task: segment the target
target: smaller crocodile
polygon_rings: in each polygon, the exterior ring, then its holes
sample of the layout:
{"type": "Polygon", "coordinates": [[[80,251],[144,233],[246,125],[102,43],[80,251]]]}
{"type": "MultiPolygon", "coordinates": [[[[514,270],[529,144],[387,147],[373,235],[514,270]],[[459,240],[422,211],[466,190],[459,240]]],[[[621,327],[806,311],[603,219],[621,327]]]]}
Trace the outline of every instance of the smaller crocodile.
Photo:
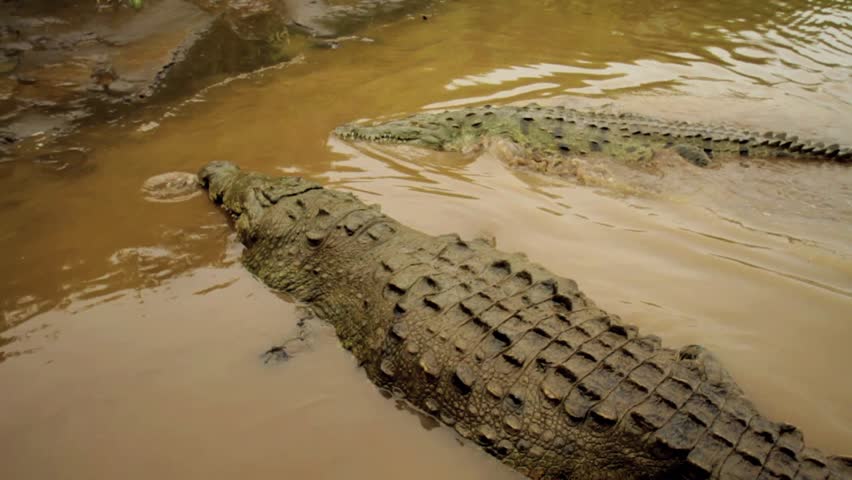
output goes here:
{"type": "Polygon", "coordinates": [[[638,166],[646,164],[658,153],[668,149],[696,166],[707,167],[716,159],[728,157],[788,158],[852,162],[852,149],[844,146],[800,139],[796,136],[774,132],[758,133],[734,128],[656,119],[629,113],[618,114],[576,110],[560,106],[550,107],[531,104],[526,106],[474,107],[454,111],[419,113],[405,118],[374,124],[354,123],[339,127],[333,132],[341,139],[387,143],[408,144],[439,150],[468,152],[477,149],[487,140],[493,138],[508,140],[519,146],[527,153],[539,158],[557,157],[565,155],[578,156],[597,153],[638,166]]]}

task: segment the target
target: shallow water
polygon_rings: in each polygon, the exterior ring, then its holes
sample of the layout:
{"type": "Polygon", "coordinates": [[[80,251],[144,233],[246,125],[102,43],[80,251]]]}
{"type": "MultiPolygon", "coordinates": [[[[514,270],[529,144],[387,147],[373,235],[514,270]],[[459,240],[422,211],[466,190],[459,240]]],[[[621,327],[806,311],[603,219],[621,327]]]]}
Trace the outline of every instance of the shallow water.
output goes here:
{"type": "Polygon", "coordinates": [[[72,140],[87,153],[57,159],[33,150],[40,160],[0,164],[0,269],[6,273],[0,281],[0,390],[0,448],[0,464],[16,478],[197,477],[280,474],[301,477],[516,478],[477,449],[459,445],[445,429],[423,430],[428,423],[381,396],[327,332],[321,332],[313,349],[279,365],[264,365],[259,355],[291,331],[298,317],[290,303],[266,290],[234,263],[239,250],[223,216],[202,196],[180,203],[149,203],[140,188],[147,178],[170,170],[194,171],[211,159],[230,159],[251,170],[306,175],[334,187],[350,189],[403,222],[427,232],[495,236],[500,249],[523,252],[558,273],[575,279],[598,304],[674,346],[698,342],[715,350],[762,412],[802,427],[810,444],[835,453],[852,454],[852,387],[845,372],[852,355],[852,171],[841,165],[748,161],[710,171],[674,164],[661,179],[641,179],[643,194],[630,196],[631,176],[601,188],[509,169],[489,152],[468,156],[343,143],[328,137],[333,126],[356,119],[486,102],[528,101],[601,106],[671,118],[725,123],[852,143],[852,9],[843,2],[647,2],[477,1],[445,3],[410,19],[370,27],[336,49],[308,51],[298,62],[224,82],[182,103],[147,108],[114,125],[91,127],[72,140]]]}

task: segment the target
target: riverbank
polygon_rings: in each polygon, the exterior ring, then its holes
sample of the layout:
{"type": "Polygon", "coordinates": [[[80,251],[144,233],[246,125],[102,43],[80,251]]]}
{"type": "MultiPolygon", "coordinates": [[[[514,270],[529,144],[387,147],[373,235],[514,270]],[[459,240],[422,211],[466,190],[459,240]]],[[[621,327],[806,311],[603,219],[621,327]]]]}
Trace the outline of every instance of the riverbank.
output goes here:
{"type": "Polygon", "coordinates": [[[427,5],[426,1],[364,0],[342,4],[308,0],[146,0],[141,8],[132,8],[128,2],[87,0],[37,1],[14,0],[0,4],[0,18],[8,19],[0,26],[0,162],[26,155],[33,144],[39,147],[33,159],[61,169],[87,155],[86,149],[72,145],[50,146],[84,125],[113,122],[126,113],[146,106],[186,97],[226,77],[287,61],[309,48],[337,48],[341,41],[369,21],[388,20],[427,5]]]}

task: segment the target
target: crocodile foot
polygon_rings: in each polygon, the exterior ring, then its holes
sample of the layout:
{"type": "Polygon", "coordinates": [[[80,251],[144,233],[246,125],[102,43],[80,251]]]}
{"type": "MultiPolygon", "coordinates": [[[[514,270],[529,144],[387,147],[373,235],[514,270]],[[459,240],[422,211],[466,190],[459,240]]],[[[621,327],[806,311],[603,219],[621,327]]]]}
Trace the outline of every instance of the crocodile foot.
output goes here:
{"type": "Polygon", "coordinates": [[[299,307],[298,311],[300,316],[296,326],[290,334],[286,336],[282,342],[277,345],[272,346],[261,355],[264,364],[286,362],[292,358],[312,349],[314,342],[314,333],[313,322],[317,319],[308,307],[299,307]]]}

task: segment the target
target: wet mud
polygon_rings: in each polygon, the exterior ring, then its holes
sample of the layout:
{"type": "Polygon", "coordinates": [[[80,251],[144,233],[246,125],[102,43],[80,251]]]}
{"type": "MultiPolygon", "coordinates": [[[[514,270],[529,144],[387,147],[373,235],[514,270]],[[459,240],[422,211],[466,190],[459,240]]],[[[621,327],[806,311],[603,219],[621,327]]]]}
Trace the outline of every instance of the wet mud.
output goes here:
{"type": "Polygon", "coordinates": [[[190,95],[230,75],[248,72],[289,60],[308,48],[339,46],[339,39],[370,21],[387,20],[428,3],[424,1],[366,0],[341,4],[301,0],[230,0],[226,2],[211,2],[204,0],[147,0],[137,9],[122,1],[63,0],[59,2],[11,0],[0,5],[0,86],[0,157],[7,161],[22,154],[17,142],[44,144],[71,135],[81,124],[96,125],[115,120],[143,105],[160,104],[190,95]]]}

